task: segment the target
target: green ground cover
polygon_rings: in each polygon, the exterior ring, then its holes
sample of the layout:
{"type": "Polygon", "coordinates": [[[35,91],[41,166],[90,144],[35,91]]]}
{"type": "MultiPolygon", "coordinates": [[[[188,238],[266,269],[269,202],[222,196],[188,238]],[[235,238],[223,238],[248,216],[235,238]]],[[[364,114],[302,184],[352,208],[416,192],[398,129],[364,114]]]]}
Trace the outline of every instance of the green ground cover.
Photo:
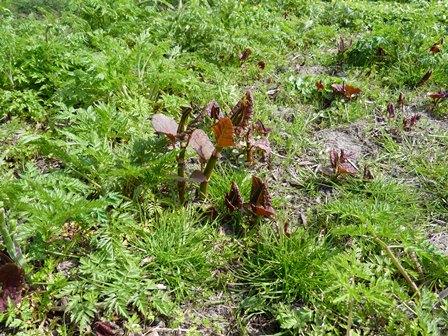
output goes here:
{"type": "MultiPolygon", "coordinates": [[[[0,248],[23,270],[24,278],[16,304],[7,301],[11,273],[6,274],[5,257],[0,255],[0,335],[25,335],[446,335],[448,331],[448,302],[444,291],[448,286],[448,41],[448,1],[380,1],[352,0],[330,1],[281,0],[251,1],[223,0],[156,1],[118,0],[4,0],[0,4],[0,202],[5,214],[0,248]],[[256,152],[252,164],[247,163],[242,148],[224,148],[211,176],[206,200],[198,200],[195,182],[188,181],[184,206],[178,201],[177,157],[182,149],[172,149],[167,138],[155,132],[150,120],[160,112],[178,121],[187,107],[195,118],[214,99],[227,114],[248,90],[253,93],[253,121],[259,120],[272,131],[268,135],[272,153],[264,158],[256,152]],[[235,180],[245,201],[250,201],[252,175],[259,176],[267,185],[276,214],[266,219],[247,210],[230,212],[223,199],[235,180]],[[350,95],[350,86],[361,91],[350,95]]],[[[195,151],[186,149],[187,173],[200,167],[195,151]]],[[[206,116],[200,127],[213,139],[212,120],[206,116]]]]}

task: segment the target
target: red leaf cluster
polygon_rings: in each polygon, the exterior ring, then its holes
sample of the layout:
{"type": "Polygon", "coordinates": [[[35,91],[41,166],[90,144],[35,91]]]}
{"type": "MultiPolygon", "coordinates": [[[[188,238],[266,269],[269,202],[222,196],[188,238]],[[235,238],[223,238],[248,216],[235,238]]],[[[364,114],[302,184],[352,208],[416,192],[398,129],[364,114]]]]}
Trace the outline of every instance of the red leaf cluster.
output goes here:
{"type": "Polygon", "coordinates": [[[395,107],[393,103],[388,103],[387,108],[387,116],[390,120],[391,119],[395,118],[396,114],[395,116],[395,107]]]}
{"type": "Polygon", "coordinates": [[[244,95],[241,99],[233,108],[230,113],[230,118],[235,128],[236,133],[239,134],[245,129],[247,128],[251,120],[253,113],[253,109],[254,101],[252,92],[249,90],[247,90],[244,95]]]}
{"type": "Polygon", "coordinates": [[[268,190],[267,184],[260,179],[260,178],[256,176],[252,176],[252,184],[250,196],[250,200],[249,204],[250,208],[255,215],[262,217],[271,217],[275,215],[275,211],[272,206],[272,202],[271,197],[268,190]]]}
{"type": "MultiPolygon", "coordinates": [[[[271,128],[268,128],[259,120],[252,125],[252,126],[248,128],[246,135],[246,145],[247,157],[246,161],[249,163],[253,163],[253,154],[254,150],[258,150],[268,156],[272,153],[270,143],[267,137],[270,132],[271,132],[271,128]],[[253,139],[254,132],[262,136],[257,139],[253,139]]],[[[263,154],[263,159],[265,157],[263,154]]]]}
{"type": "Polygon", "coordinates": [[[444,91],[440,90],[441,91],[437,92],[428,93],[428,96],[432,99],[436,101],[447,99],[448,99],[448,91],[444,91]]]}
{"type": "Polygon", "coordinates": [[[358,95],[361,91],[362,90],[358,88],[344,83],[342,84],[332,84],[332,86],[333,92],[342,95],[347,99],[351,99],[358,95]]]}
{"type": "Polygon", "coordinates": [[[403,118],[403,127],[405,131],[411,131],[412,129],[420,119],[422,117],[418,114],[413,114],[412,116],[403,118]]]}
{"type": "Polygon", "coordinates": [[[257,65],[259,68],[259,69],[264,70],[266,66],[266,62],[261,60],[261,61],[258,62],[257,65]]]}
{"type": "Polygon", "coordinates": [[[400,93],[397,101],[398,106],[402,109],[404,108],[405,98],[404,99],[404,95],[401,91],[400,93]]]}
{"type": "Polygon", "coordinates": [[[252,176],[252,183],[249,203],[244,204],[242,196],[236,183],[232,182],[230,191],[226,194],[224,199],[226,206],[230,211],[234,211],[243,209],[243,207],[248,208],[251,212],[257,216],[269,218],[275,215],[275,211],[272,206],[272,202],[271,197],[268,190],[267,184],[260,179],[260,178],[256,176],[252,176]]]}
{"type": "Polygon", "coordinates": [[[223,113],[221,111],[219,104],[215,101],[214,100],[207,104],[206,108],[205,106],[205,111],[207,115],[213,119],[218,120],[224,117],[223,113]]]}
{"type": "Polygon", "coordinates": [[[353,156],[349,153],[346,152],[342,149],[338,150],[333,148],[330,152],[330,162],[336,175],[355,175],[358,170],[355,165],[353,161],[353,156]]]}
{"type": "Polygon", "coordinates": [[[118,335],[118,331],[115,325],[110,322],[104,321],[96,321],[94,325],[95,335],[98,336],[113,336],[118,335]]]}
{"type": "Polygon", "coordinates": [[[230,211],[241,210],[243,206],[243,200],[239,189],[237,184],[234,182],[232,182],[230,192],[225,195],[225,199],[224,200],[227,207],[230,211]]]}
{"type": "Polygon", "coordinates": [[[9,256],[2,252],[0,252],[0,283],[2,291],[0,298],[0,312],[4,312],[7,308],[9,300],[17,305],[21,301],[22,297],[22,291],[25,285],[24,274],[23,270],[13,262],[9,256]]]}

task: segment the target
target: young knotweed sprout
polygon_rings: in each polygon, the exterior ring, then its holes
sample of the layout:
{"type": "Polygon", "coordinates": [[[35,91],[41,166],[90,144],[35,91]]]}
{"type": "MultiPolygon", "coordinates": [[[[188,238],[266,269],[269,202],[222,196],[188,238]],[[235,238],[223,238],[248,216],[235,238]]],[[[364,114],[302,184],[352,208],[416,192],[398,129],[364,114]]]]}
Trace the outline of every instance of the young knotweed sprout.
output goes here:
{"type": "Polygon", "coordinates": [[[342,83],[344,84],[332,84],[331,86],[334,93],[342,96],[349,100],[351,100],[356,97],[361,93],[361,89],[348,84],[342,83]]]}
{"type": "Polygon", "coordinates": [[[224,202],[229,211],[232,212],[241,210],[243,207],[243,199],[240,191],[238,186],[234,180],[231,185],[230,191],[225,196],[224,202]]]}
{"type": "Polygon", "coordinates": [[[405,98],[403,93],[401,91],[397,100],[397,105],[400,109],[402,113],[404,112],[405,102],[405,98]]]}
{"type": "Polygon", "coordinates": [[[417,123],[421,118],[422,117],[418,114],[413,114],[412,116],[403,118],[403,129],[406,131],[410,131],[415,127],[417,123]]]}
{"type": "Polygon", "coordinates": [[[264,133],[260,133],[261,137],[255,140],[253,134],[254,129],[250,128],[247,133],[246,138],[246,162],[252,165],[253,161],[253,155],[254,151],[261,151],[263,160],[265,160],[271,153],[271,148],[270,143],[267,137],[267,135],[270,131],[264,133]]]}
{"type": "Polygon", "coordinates": [[[330,152],[330,162],[333,169],[334,174],[336,177],[342,175],[357,175],[358,169],[354,161],[354,158],[352,154],[347,152],[342,149],[338,150],[339,149],[332,149],[330,152]]]}
{"type": "Polygon", "coordinates": [[[429,50],[433,55],[434,55],[442,51],[444,40],[442,37],[438,42],[434,43],[429,50]]]}
{"type": "Polygon", "coordinates": [[[396,117],[395,108],[394,104],[392,103],[388,103],[387,108],[387,118],[390,119],[394,119],[396,117]]]}
{"type": "Polygon", "coordinates": [[[269,218],[275,216],[275,211],[272,205],[272,200],[268,188],[267,183],[262,181],[258,176],[252,176],[252,183],[250,195],[250,199],[248,203],[244,203],[242,196],[236,183],[232,182],[230,190],[225,196],[224,202],[226,206],[231,212],[240,211],[247,209],[249,212],[257,217],[269,218]]]}
{"type": "Polygon", "coordinates": [[[235,134],[240,137],[247,129],[250,125],[252,119],[253,113],[254,100],[252,92],[249,90],[247,90],[244,95],[233,108],[230,113],[230,118],[234,126],[235,134]]]}
{"type": "Polygon", "coordinates": [[[432,92],[427,94],[433,101],[433,105],[431,109],[434,110],[436,109],[437,105],[441,102],[445,100],[448,100],[448,91],[443,91],[441,90],[437,92],[432,92]]]}
{"type": "Polygon", "coordinates": [[[251,210],[256,216],[269,218],[275,215],[275,211],[272,206],[272,200],[269,192],[267,183],[263,181],[257,176],[252,176],[252,184],[250,196],[250,200],[249,205],[251,210]]]}
{"type": "Polygon", "coordinates": [[[203,200],[206,198],[208,191],[208,184],[213,170],[218,160],[221,151],[225,148],[232,147],[235,145],[234,140],[234,127],[232,122],[230,118],[224,117],[219,120],[212,128],[215,135],[216,141],[216,146],[210,156],[203,172],[204,177],[204,181],[200,184],[199,193],[201,199],[203,200]]]}
{"type": "Polygon", "coordinates": [[[244,95],[231,111],[230,116],[235,128],[236,135],[245,142],[246,160],[249,164],[253,163],[253,152],[256,150],[261,151],[265,156],[269,156],[271,152],[271,149],[269,141],[267,137],[271,129],[264,126],[264,125],[260,120],[252,124],[252,119],[254,112],[254,99],[251,91],[247,90],[244,95]],[[254,133],[258,134],[262,137],[258,139],[254,139],[254,133]]]}

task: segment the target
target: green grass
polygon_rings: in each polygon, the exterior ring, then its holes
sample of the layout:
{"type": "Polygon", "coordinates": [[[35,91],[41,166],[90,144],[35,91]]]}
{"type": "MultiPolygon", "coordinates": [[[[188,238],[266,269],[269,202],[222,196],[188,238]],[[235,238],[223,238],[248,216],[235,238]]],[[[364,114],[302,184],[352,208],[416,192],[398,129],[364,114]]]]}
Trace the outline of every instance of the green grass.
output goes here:
{"type": "MultiPolygon", "coordinates": [[[[448,303],[437,295],[448,286],[448,252],[429,242],[430,234],[446,230],[448,207],[448,124],[445,101],[433,107],[426,93],[448,89],[448,55],[446,43],[438,54],[429,53],[430,47],[446,35],[448,4],[442,1],[376,1],[356,0],[330,1],[225,1],[43,0],[0,1],[0,202],[6,211],[8,227],[25,257],[26,288],[21,303],[0,313],[0,329],[7,335],[89,335],[97,321],[113,321],[126,335],[169,331],[195,335],[445,335],[448,330],[448,303]],[[269,136],[273,152],[269,161],[247,165],[238,149],[225,149],[211,178],[207,202],[198,203],[193,185],[188,186],[189,205],[179,206],[176,191],[176,150],[167,150],[167,141],[152,130],[150,117],[159,112],[179,120],[183,107],[192,106],[195,117],[213,99],[228,113],[248,88],[253,90],[255,117],[273,130],[269,136]],[[233,180],[237,183],[245,200],[249,200],[252,174],[267,180],[277,214],[273,219],[254,219],[248,212],[230,213],[223,202],[233,180]],[[362,172],[354,177],[322,175],[322,168],[329,165],[327,148],[340,144],[360,150],[355,162],[362,172]],[[363,91],[352,101],[333,95],[331,84],[352,84],[363,91]],[[397,105],[394,119],[386,118],[387,103],[395,103],[401,91],[405,98],[404,112],[397,105]],[[405,130],[401,119],[416,112],[423,116],[411,130],[405,130]],[[418,288],[417,295],[382,243],[394,254],[407,275],[418,288]],[[374,172],[374,180],[364,180],[361,176],[365,164],[374,172]],[[342,36],[348,49],[338,53],[337,44],[342,36]],[[238,57],[247,47],[252,52],[246,61],[238,57]],[[424,74],[432,69],[429,81],[418,84],[424,74]],[[318,80],[325,85],[323,93],[316,90],[318,80]],[[340,138],[326,139],[330,132],[340,138]]],[[[186,151],[190,169],[199,168],[193,151],[186,151]]],[[[0,238],[0,250],[8,247],[0,238]]]]}

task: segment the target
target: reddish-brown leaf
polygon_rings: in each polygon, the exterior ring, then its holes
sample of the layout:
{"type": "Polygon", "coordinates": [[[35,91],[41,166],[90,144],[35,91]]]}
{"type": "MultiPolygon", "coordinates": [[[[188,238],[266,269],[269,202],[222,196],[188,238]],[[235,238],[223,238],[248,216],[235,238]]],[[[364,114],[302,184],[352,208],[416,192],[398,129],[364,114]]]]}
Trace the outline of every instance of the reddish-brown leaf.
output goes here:
{"type": "Polygon", "coordinates": [[[0,312],[4,312],[8,306],[8,302],[10,301],[17,304],[21,301],[22,295],[22,291],[24,287],[25,283],[24,274],[23,270],[12,261],[10,257],[0,251],[0,283],[1,287],[0,304],[0,312]]]}
{"type": "Polygon", "coordinates": [[[413,114],[412,116],[403,118],[403,127],[405,131],[411,131],[412,129],[420,119],[422,117],[418,114],[413,114]]]}
{"type": "Polygon", "coordinates": [[[234,134],[234,129],[233,124],[231,119],[227,117],[221,119],[213,126],[213,130],[216,138],[217,146],[222,148],[234,146],[234,142],[233,138],[234,134]]]}
{"type": "Polygon", "coordinates": [[[323,91],[325,87],[322,81],[318,81],[315,83],[316,87],[316,88],[318,92],[322,92],[323,91]]]}
{"type": "Polygon", "coordinates": [[[348,99],[352,99],[353,98],[361,92],[361,89],[358,88],[347,84],[332,84],[333,93],[334,92],[344,96],[348,99]]]}
{"type": "Polygon", "coordinates": [[[261,68],[259,69],[264,70],[266,66],[266,65],[265,61],[259,61],[257,64],[258,68],[261,68]]]}
{"type": "Polygon", "coordinates": [[[428,70],[420,80],[417,84],[417,86],[420,86],[424,84],[431,78],[432,74],[432,70],[428,70]]]}
{"type": "Polygon", "coordinates": [[[275,211],[272,206],[272,201],[266,183],[256,176],[252,176],[252,186],[250,196],[250,202],[249,204],[252,211],[254,213],[258,216],[265,217],[270,217],[274,215],[275,211]]]}
{"type": "Polygon", "coordinates": [[[288,221],[287,220],[284,224],[283,229],[284,235],[289,238],[290,236],[291,238],[290,226],[290,222],[288,221]]]}
{"type": "Polygon", "coordinates": [[[243,200],[239,189],[236,183],[232,181],[231,187],[229,193],[226,194],[224,200],[227,208],[231,211],[240,210],[243,206],[243,200]]]}
{"type": "Polygon", "coordinates": [[[387,108],[387,115],[389,119],[391,119],[395,118],[395,107],[393,103],[388,103],[387,108]]]}
{"type": "Polygon", "coordinates": [[[218,120],[224,117],[224,116],[221,111],[219,104],[215,101],[211,101],[210,104],[209,102],[205,108],[205,113],[213,119],[218,120]]]}
{"type": "Polygon", "coordinates": [[[335,171],[337,175],[354,175],[357,173],[357,169],[349,162],[345,162],[347,163],[341,163],[336,166],[336,171],[335,171]]]}
{"type": "Polygon", "coordinates": [[[177,135],[178,125],[174,119],[163,114],[155,114],[152,119],[152,124],[154,129],[157,133],[161,133],[166,135],[171,141],[175,141],[176,135],[177,135]]]}
{"type": "Polygon", "coordinates": [[[261,120],[257,120],[254,125],[254,130],[258,133],[264,136],[268,135],[272,130],[272,128],[269,128],[265,126],[261,120]]]}
{"type": "Polygon", "coordinates": [[[438,91],[440,92],[436,92],[428,93],[428,96],[434,100],[439,100],[448,99],[448,91],[438,91]]]}
{"type": "Polygon", "coordinates": [[[190,136],[188,145],[196,151],[200,158],[202,162],[209,160],[215,148],[213,144],[210,140],[208,136],[204,131],[200,129],[195,129],[190,136]]]}
{"type": "Polygon", "coordinates": [[[247,90],[242,98],[233,108],[230,113],[230,118],[238,133],[240,132],[248,126],[253,114],[253,104],[254,104],[252,92],[249,90],[247,90]]]}
{"type": "Polygon", "coordinates": [[[271,152],[271,149],[269,140],[266,138],[262,138],[251,142],[251,146],[254,148],[261,150],[267,154],[268,156],[271,152]]]}
{"type": "Polygon", "coordinates": [[[246,48],[243,52],[240,53],[239,57],[240,61],[244,62],[245,61],[247,60],[252,53],[252,50],[250,48],[246,48]]]}
{"type": "Polygon", "coordinates": [[[397,101],[398,106],[402,109],[403,109],[405,101],[404,95],[401,91],[400,93],[397,101]]]}
{"type": "Polygon", "coordinates": [[[430,49],[430,52],[433,54],[439,53],[442,49],[443,41],[443,37],[440,41],[433,44],[430,49]]]}
{"type": "Polygon", "coordinates": [[[344,93],[345,96],[350,99],[357,95],[361,92],[361,89],[358,88],[350,85],[344,85],[345,90],[344,93]]]}
{"type": "Polygon", "coordinates": [[[343,150],[332,149],[330,152],[330,163],[333,168],[336,175],[354,175],[357,173],[357,169],[353,162],[354,160],[352,153],[347,153],[343,150]]]}
{"type": "Polygon", "coordinates": [[[332,167],[335,168],[339,160],[340,151],[336,149],[331,149],[329,154],[330,158],[330,162],[332,167]]]}
{"type": "Polygon", "coordinates": [[[118,334],[118,332],[117,327],[113,324],[109,322],[105,321],[98,321],[94,323],[95,336],[114,336],[118,334]]]}

